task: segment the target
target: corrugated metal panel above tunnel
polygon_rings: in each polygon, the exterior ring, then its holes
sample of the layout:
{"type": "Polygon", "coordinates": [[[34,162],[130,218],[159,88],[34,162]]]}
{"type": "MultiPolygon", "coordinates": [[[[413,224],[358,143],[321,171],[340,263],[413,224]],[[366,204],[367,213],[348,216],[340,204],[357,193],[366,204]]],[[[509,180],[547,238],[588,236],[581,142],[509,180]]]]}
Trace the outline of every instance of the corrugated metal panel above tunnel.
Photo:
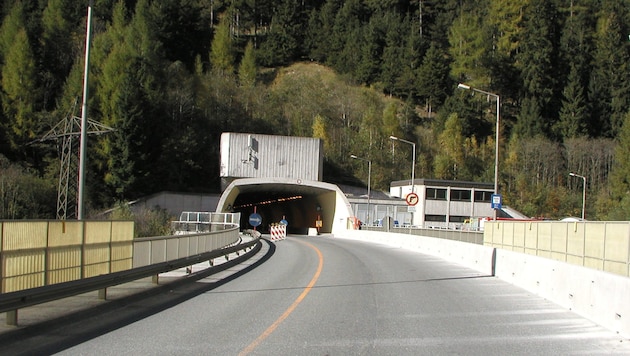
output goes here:
{"type": "Polygon", "coordinates": [[[323,149],[322,140],[314,138],[282,136],[238,133],[222,133],[221,138],[221,162],[220,177],[229,181],[233,178],[287,178],[316,181],[321,181],[323,176],[323,149]]]}

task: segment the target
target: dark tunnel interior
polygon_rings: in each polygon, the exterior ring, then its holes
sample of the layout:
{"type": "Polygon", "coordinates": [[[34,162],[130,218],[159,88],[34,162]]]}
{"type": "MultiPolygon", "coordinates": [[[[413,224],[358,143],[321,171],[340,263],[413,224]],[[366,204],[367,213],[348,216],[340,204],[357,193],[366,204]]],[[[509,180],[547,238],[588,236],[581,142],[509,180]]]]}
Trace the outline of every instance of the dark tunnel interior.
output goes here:
{"type": "Polygon", "coordinates": [[[255,229],[263,233],[269,233],[271,224],[278,223],[282,220],[288,221],[287,228],[287,234],[307,234],[309,228],[316,228],[316,221],[322,219],[322,209],[321,202],[317,194],[297,191],[289,192],[280,192],[267,189],[262,189],[257,191],[241,192],[236,198],[232,207],[232,211],[241,213],[240,223],[242,227],[253,228],[248,221],[251,214],[256,213],[262,217],[262,223],[255,229]]]}

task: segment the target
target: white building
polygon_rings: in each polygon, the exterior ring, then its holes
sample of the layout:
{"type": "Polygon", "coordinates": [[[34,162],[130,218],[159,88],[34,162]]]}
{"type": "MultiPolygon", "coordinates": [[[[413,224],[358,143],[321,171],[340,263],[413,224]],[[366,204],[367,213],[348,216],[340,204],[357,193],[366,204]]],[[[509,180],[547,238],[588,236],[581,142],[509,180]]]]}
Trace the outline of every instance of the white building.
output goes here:
{"type": "MultiPolygon", "coordinates": [[[[413,186],[413,191],[418,196],[417,203],[408,207],[411,225],[423,227],[445,227],[454,228],[461,226],[464,222],[493,216],[493,210],[490,205],[494,187],[492,183],[482,183],[463,181],[428,179],[416,179],[413,186]]],[[[390,186],[390,196],[405,199],[412,191],[410,180],[393,181],[390,186]]]]}

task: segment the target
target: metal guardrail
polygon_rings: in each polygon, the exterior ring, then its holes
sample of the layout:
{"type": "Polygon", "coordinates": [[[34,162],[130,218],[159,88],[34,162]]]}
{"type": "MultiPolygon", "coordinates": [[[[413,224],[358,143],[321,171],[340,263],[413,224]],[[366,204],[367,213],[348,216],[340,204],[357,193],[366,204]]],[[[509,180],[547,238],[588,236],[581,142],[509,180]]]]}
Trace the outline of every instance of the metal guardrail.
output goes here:
{"type": "Polygon", "coordinates": [[[232,253],[250,248],[256,253],[261,249],[262,244],[258,238],[249,242],[199,254],[165,262],[134,268],[128,270],[72,281],[28,289],[19,291],[0,294],[0,312],[7,312],[7,323],[13,325],[17,324],[17,310],[23,308],[84,293],[96,290],[101,290],[113,286],[156,275],[165,272],[221,257],[232,253]]]}

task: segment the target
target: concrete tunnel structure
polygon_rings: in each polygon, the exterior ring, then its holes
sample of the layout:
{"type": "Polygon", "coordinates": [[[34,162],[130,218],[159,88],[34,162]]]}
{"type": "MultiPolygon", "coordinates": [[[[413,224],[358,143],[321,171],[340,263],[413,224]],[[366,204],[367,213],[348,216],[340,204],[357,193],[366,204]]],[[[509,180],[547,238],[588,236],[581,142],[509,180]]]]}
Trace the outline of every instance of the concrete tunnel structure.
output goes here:
{"type": "Polygon", "coordinates": [[[321,221],[320,233],[333,233],[353,227],[350,219],[353,215],[350,203],[340,188],[333,184],[318,181],[284,178],[243,178],[235,180],[226,188],[221,196],[217,205],[217,212],[241,212],[241,219],[240,223],[242,228],[251,228],[248,217],[256,211],[262,218],[262,224],[256,229],[264,233],[268,233],[270,224],[277,223],[284,219],[288,222],[287,233],[294,234],[307,234],[310,228],[317,228],[317,220],[321,221]]]}

